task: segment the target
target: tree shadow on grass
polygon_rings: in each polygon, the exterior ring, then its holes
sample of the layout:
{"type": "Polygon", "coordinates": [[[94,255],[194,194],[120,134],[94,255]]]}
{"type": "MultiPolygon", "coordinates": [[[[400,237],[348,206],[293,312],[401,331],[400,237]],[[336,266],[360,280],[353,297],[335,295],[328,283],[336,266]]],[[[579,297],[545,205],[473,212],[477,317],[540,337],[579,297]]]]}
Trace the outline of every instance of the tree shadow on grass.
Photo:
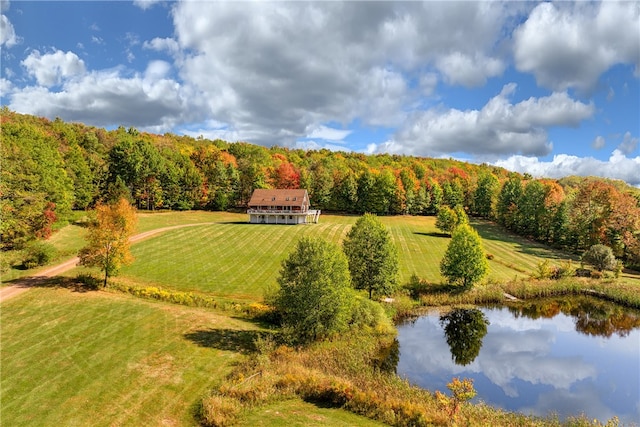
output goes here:
{"type": "Polygon", "coordinates": [[[239,220],[235,221],[220,221],[215,223],[218,224],[232,224],[230,225],[237,224],[250,224],[250,222],[246,220],[242,221],[243,220],[239,220]]]}
{"type": "Polygon", "coordinates": [[[73,291],[82,293],[86,292],[95,291],[100,288],[100,281],[90,276],[74,277],[66,277],[56,276],[52,277],[46,276],[31,276],[29,277],[19,278],[5,283],[22,288],[60,288],[69,289],[73,291]]]}
{"type": "Polygon", "coordinates": [[[413,232],[413,234],[425,236],[435,237],[442,238],[447,238],[451,237],[451,235],[446,233],[434,232],[413,232]]]}
{"type": "Polygon", "coordinates": [[[264,331],[248,330],[220,329],[203,329],[191,332],[184,335],[185,338],[202,347],[235,352],[245,354],[251,353],[257,350],[255,343],[256,339],[265,337],[270,334],[264,331]]]}

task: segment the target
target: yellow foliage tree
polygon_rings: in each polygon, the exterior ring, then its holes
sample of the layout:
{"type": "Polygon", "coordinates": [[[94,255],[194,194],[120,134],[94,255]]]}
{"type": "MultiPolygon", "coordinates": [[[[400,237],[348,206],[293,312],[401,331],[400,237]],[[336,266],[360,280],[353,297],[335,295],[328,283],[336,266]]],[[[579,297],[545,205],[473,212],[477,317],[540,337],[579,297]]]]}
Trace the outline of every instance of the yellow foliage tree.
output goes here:
{"type": "Polygon", "coordinates": [[[104,286],[106,286],[108,278],[117,274],[121,266],[130,264],[133,260],[130,250],[130,244],[129,239],[134,232],[137,221],[135,210],[126,199],[120,198],[117,202],[110,204],[98,204],[95,210],[97,219],[90,225],[87,239],[89,244],[79,252],[80,265],[91,267],[97,267],[104,271],[104,286]]]}

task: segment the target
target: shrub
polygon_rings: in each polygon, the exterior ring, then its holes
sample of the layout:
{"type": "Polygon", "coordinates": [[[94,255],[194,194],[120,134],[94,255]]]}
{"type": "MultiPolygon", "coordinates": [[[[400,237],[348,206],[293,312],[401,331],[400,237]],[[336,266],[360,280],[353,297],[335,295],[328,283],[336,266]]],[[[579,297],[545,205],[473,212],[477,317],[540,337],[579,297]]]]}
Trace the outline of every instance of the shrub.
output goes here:
{"type": "Polygon", "coordinates": [[[95,290],[99,289],[99,288],[101,284],[100,280],[90,274],[79,274],[76,278],[77,282],[84,287],[88,289],[95,290]]]}
{"type": "Polygon", "coordinates": [[[28,269],[29,269],[45,265],[54,259],[57,254],[56,248],[52,245],[48,243],[40,241],[35,241],[27,244],[25,256],[23,260],[23,266],[28,269]]]}
{"type": "Polygon", "coordinates": [[[348,323],[351,328],[367,329],[385,333],[393,330],[393,327],[380,304],[376,302],[356,295],[352,302],[351,316],[348,323]]]}
{"type": "Polygon", "coordinates": [[[601,271],[591,271],[590,277],[596,279],[601,279],[603,276],[603,272],[601,271]]]}
{"type": "Polygon", "coordinates": [[[564,278],[573,277],[576,275],[576,269],[573,265],[571,260],[566,261],[568,262],[562,263],[560,267],[556,268],[554,275],[551,277],[554,279],[560,279],[564,278]]]}
{"type": "Polygon", "coordinates": [[[411,317],[413,314],[414,302],[409,296],[405,295],[397,295],[390,304],[392,309],[392,317],[395,322],[411,317]]]}
{"type": "Polygon", "coordinates": [[[605,245],[598,244],[592,246],[583,254],[582,259],[587,262],[594,266],[598,271],[609,270],[613,270],[616,265],[616,261],[615,257],[611,248],[605,245]]]}
{"type": "Polygon", "coordinates": [[[242,409],[242,405],[234,398],[218,395],[212,395],[202,400],[201,406],[199,409],[199,417],[203,425],[209,427],[223,427],[232,425],[237,421],[237,417],[242,409]]]}
{"type": "Polygon", "coordinates": [[[426,293],[430,291],[430,287],[428,282],[422,279],[414,273],[411,277],[409,281],[405,286],[411,297],[415,299],[419,299],[420,295],[426,293]]]}
{"type": "Polygon", "coordinates": [[[552,277],[555,272],[555,267],[550,264],[549,260],[545,260],[538,263],[536,267],[536,271],[532,273],[532,278],[543,279],[548,279],[552,277]]]}

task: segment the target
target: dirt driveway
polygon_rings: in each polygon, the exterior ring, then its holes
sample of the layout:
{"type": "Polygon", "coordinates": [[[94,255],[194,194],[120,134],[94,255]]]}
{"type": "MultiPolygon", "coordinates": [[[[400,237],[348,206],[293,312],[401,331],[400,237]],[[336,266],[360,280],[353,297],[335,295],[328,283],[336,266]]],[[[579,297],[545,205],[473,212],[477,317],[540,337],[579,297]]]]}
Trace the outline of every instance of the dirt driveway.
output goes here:
{"type": "MultiPolygon", "coordinates": [[[[0,303],[5,301],[26,291],[34,286],[42,283],[50,278],[61,274],[76,267],[79,261],[79,257],[75,257],[43,271],[34,276],[26,277],[15,281],[12,285],[0,288],[0,303]]],[[[209,225],[216,224],[213,222],[208,223],[203,223],[179,225],[160,228],[148,231],[135,235],[130,238],[130,243],[135,243],[144,239],[169,230],[187,227],[209,225]]]]}

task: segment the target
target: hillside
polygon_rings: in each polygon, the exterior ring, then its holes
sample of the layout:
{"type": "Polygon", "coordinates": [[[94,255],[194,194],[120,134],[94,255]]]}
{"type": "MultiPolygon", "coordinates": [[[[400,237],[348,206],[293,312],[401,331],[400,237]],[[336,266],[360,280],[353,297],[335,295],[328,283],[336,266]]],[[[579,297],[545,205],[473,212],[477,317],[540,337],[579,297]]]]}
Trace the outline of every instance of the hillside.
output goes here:
{"type": "Polygon", "coordinates": [[[580,252],[599,242],[613,247],[617,256],[629,264],[640,264],[640,192],[623,183],[595,178],[537,179],[485,164],[479,165],[448,159],[435,159],[393,155],[366,155],[359,153],[293,150],[276,146],[269,148],[241,142],[213,141],[169,134],[155,135],[121,127],[111,130],[14,113],[4,107],[1,112],[2,147],[1,206],[3,221],[0,229],[3,249],[19,249],[32,239],[49,237],[52,230],[70,219],[73,211],[91,208],[97,201],[126,196],[141,210],[227,210],[242,209],[255,188],[308,188],[313,207],[326,211],[357,213],[371,212],[380,215],[435,215],[440,207],[462,205],[471,215],[496,221],[517,234],[551,245],[580,252]]]}

